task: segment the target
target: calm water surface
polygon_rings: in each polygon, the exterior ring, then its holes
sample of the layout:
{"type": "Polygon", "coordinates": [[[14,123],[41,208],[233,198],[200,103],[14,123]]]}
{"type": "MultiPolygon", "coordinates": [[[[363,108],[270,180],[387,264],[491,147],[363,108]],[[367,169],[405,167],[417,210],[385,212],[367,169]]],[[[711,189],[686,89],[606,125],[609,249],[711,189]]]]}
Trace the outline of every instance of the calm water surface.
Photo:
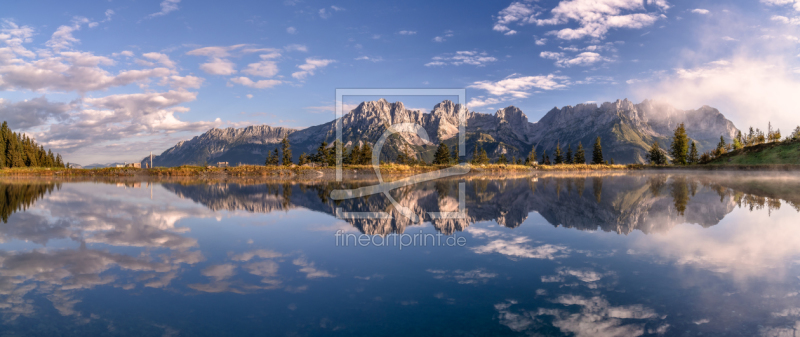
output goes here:
{"type": "Polygon", "coordinates": [[[504,179],[477,177],[429,182],[392,191],[399,203],[424,217],[420,224],[400,215],[383,195],[340,201],[330,200],[330,192],[340,186],[332,183],[272,183],[260,181],[163,181],[111,180],[68,182],[48,180],[1,180],[0,191],[0,335],[132,336],[409,336],[517,336],[794,336],[800,325],[800,181],[796,175],[651,173],[590,175],[535,175],[504,179]],[[391,245],[401,234],[457,239],[463,244],[391,245]],[[458,183],[464,181],[467,219],[431,219],[425,212],[449,212],[458,209],[458,183]],[[335,216],[337,207],[346,212],[388,212],[394,219],[349,219],[335,216]],[[380,244],[342,245],[342,238],[363,235],[380,244]]]}

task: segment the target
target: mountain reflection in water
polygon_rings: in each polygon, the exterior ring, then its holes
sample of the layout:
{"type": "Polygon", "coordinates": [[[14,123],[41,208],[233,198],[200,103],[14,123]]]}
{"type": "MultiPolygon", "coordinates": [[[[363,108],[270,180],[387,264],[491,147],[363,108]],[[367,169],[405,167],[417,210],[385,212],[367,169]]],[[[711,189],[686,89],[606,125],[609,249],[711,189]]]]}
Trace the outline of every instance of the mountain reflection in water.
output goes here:
{"type": "MultiPolygon", "coordinates": [[[[466,219],[431,219],[426,212],[456,212],[458,205],[458,179],[434,181],[400,188],[391,193],[402,206],[408,207],[442,233],[449,234],[466,229],[471,224],[483,221],[493,221],[502,226],[514,228],[523,223],[531,212],[537,212],[553,225],[582,230],[600,230],[625,234],[638,230],[647,233],[666,232],[677,224],[688,223],[709,227],[715,225],[736,207],[745,207],[751,209],[779,209],[783,202],[800,211],[800,190],[786,186],[787,181],[781,178],[754,176],[750,178],[716,177],[712,175],[654,174],[592,175],[548,175],[506,179],[493,179],[489,177],[475,177],[466,179],[466,219]],[[775,191],[786,191],[776,195],[775,191]]],[[[328,183],[267,184],[262,183],[242,184],[221,183],[217,184],[190,184],[164,183],[163,187],[183,198],[189,198],[215,211],[222,210],[266,213],[301,208],[332,214],[338,206],[347,211],[362,212],[387,212],[393,215],[391,219],[345,219],[364,234],[382,235],[403,232],[413,224],[410,219],[399,214],[387,199],[380,196],[334,201],[327,197],[340,184],[328,183]]]]}
{"type": "Polygon", "coordinates": [[[425,219],[419,225],[400,215],[382,195],[338,201],[329,198],[331,190],[372,184],[367,181],[343,185],[325,182],[282,182],[234,179],[217,181],[100,179],[88,180],[0,180],[0,310],[2,331],[17,335],[285,335],[547,335],[610,336],[728,334],[771,336],[792,335],[800,323],[800,287],[797,283],[800,255],[800,177],[775,174],[687,174],[679,172],[630,172],[606,174],[539,174],[500,178],[475,175],[460,179],[432,181],[391,191],[397,201],[425,219]],[[402,250],[373,247],[334,247],[333,231],[346,230],[379,236],[420,231],[469,237],[467,248],[411,247],[402,250]],[[426,213],[457,211],[458,182],[466,182],[466,219],[430,219],[426,213]],[[336,219],[333,215],[337,206],[346,211],[392,213],[393,219],[336,219]],[[405,326],[398,321],[420,322],[405,326]]]}

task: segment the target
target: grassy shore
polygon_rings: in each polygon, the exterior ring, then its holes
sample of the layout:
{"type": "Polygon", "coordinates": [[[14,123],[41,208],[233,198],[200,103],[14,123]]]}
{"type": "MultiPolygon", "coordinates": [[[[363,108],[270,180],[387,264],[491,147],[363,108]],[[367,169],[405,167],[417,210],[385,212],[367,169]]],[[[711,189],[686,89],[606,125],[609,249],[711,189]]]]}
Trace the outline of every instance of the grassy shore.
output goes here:
{"type": "Polygon", "coordinates": [[[711,161],[708,165],[743,165],[747,166],[756,165],[800,165],[800,140],[786,142],[778,142],[762,144],[750,146],[723,154],[711,161]]]}
{"type": "MultiPolygon", "coordinates": [[[[169,177],[198,176],[270,176],[274,177],[293,176],[326,176],[335,174],[335,167],[283,166],[270,166],[248,165],[224,168],[210,168],[186,165],[178,167],[145,169],[131,168],[106,168],[84,169],[46,168],[8,168],[0,170],[0,176],[43,176],[62,177],[99,176],[103,177],[124,176],[165,176],[169,177]]],[[[580,171],[623,170],[630,167],[625,165],[580,165],[566,164],[547,166],[506,165],[491,164],[472,166],[472,172],[490,172],[511,171],[515,172],[532,171],[580,171]]],[[[392,174],[407,175],[428,172],[449,167],[445,165],[436,165],[414,166],[391,164],[380,165],[380,171],[382,175],[392,174]]],[[[366,165],[347,165],[343,167],[344,174],[374,174],[373,167],[366,165]]]]}

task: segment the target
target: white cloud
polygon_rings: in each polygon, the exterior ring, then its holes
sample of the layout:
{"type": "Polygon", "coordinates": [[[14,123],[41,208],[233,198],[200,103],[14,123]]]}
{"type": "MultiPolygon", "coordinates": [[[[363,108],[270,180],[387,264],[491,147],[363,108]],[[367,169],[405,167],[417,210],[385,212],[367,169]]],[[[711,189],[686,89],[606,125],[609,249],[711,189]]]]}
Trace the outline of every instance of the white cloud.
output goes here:
{"type": "Polygon", "coordinates": [[[434,37],[433,40],[435,42],[442,42],[446,41],[448,37],[452,37],[454,35],[452,30],[446,30],[443,35],[434,37]]]}
{"type": "Polygon", "coordinates": [[[297,33],[297,29],[294,27],[288,27],[286,30],[286,32],[290,34],[294,34],[297,33]]]}
{"type": "Polygon", "coordinates": [[[178,89],[183,88],[183,89],[192,88],[200,88],[205,79],[198,77],[189,75],[185,76],[172,75],[167,77],[162,78],[162,81],[158,84],[163,85],[168,85],[174,88],[178,89]]]}
{"type": "Polygon", "coordinates": [[[247,77],[235,77],[230,79],[230,82],[242,85],[249,87],[260,89],[264,89],[273,87],[282,83],[282,81],[278,80],[263,80],[253,81],[247,77]]]}
{"type": "Polygon", "coordinates": [[[725,41],[737,41],[737,39],[727,36],[724,36],[722,39],[725,41]]]}
{"type": "Polygon", "coordinates": [[[331,16],[333,12],[343,11],[345,10],[344,8],[333,5],[329,8],[333,11],[331,11],[325,8],[319,9],[318,13],[321,18],[326,19],[330,17],[331,16]]]}
{"type": "Polygon", "coordinates": [[[775,15],[771,17],[771,20],[785,24],[798,25],[800,25],[800,17],[795,17],[791,18],[784,16],[775,15]]]}
{"type": "Polygon", "coordinates": [[[249,99],[252,99],[254,96],[252,94],[248,94],[245,96],[249,99]]]}
{"type": "Polygon", "coordinates": [[[165,0],[160,3],[161,11],[148,15],[148,18],[154,18],[152,17],[162,16],[179,9],[178,4],[179,4],[181,0],[165,0]]]}
{"type": "Polygon", "coordinates": [[[334,60],[324,59],[306,58],[305,63],[297,66],[301,71],[296,72],[292,73],[292,77],[301,80],[305,79],[308,76],[314,75],[315,71],[318,69],[323,68],[332,63],[337,62],[334,60]]]}
{"type": "Polygon", "coordinates": [[[484,66],[488,63],[497,61],[496,57],[488,56],[487,52],[465,51],[458,51],[453,54],[446,54],[432,58],[432,62],[425,64],[425,66],[440,66],[448,64],[457,65],[461,65],[465,64],[478,66],[480,67],[484,66]]]}
{"type": "Polygon", "coordinates": [[[800,125],[800,118],[797,114],[797,108],[800,104],[800,81],[792,73],[792,63],[776,57],[756,58],[741,56],[730,59],[711,62],[691,68],[678,68],[656,83],[638,88],[640,96],[666,100],[677,106],[694,106],[711,105],[724,112],[727,118],[732,119],[738,126],[747,125],[766,125],[768,121],[772,121],[773,125],[800,125]]]}
{"type": "Polygon", "coordinates": [[[767,5],[772,6],[777,6],[792,5],[792,6],[796,11],[800,11],[800,1],[798,0],[761,0],[761,2],[767,5]]]}
{"type": "Polygon", "coordinates": [[[0,97],[0,119],[9,123],[9,127],[16,130],[20,129],[25,130],[34,127],[45,125],[46,123],[63,121],[69,118],[69,113],[77,108],[77,102],[65,103],[47,101],[49,100],[44,96],[32,99],[21,101],[14,103],[0,97]]]}
{"type": "Polygon", "coordinates": [[[568,77],[554,74],[534,76],[519,76],[517,73],[510,76],[500,81],[478,81],[468,86],[469,88],[485,90],[490,94],[496,96],[509,96],[512,98],[526,98],[530,96],[529,90],[535,88],[545,90],[565,89],[569,84],[568,77]]]}
{"type": "MultiPolygon", "coordinates": [[[[520,25],[533,24],[540,26],[562,25],[574,21],[578,23],[579,28],[565,28],[547,33],[562,39],[569,40],[590,37],[597,39],[603,39],[609,30],[616,28],[628,28],[637,29],[649,26],[662,17],[658,12],[647,12],[645,5],[646,1],[638,0],[563,0],[554,8],[550,12],[553,17],[545,19],[538,18],[542,13],[538,8],[528,3],[514,2],[495,17],[496,21],[493,30],[506,33],[513,31],[507,26],[513,23],[520,25]]],[[[662,12],[670,7],[665,0],[653,0],[648,3],[662,12]]]]}
{"type": "Polygon", "coordinates": [[[507,26],[513,23],[518,23],[522,24],[535,22],[535,17],[541,13],[531,4],[527,2],[514,2],[506,8],[500,11],[495,18],[496,22],[493,27],[493,30],[504,33],[510,36],[509,32],[516,32],[507,26]]]}
{"type": "Polygon", "coordinates": [[[545,38],[539,38],[535,39],[535,44],[538,45],[545,45],[547,41],[547,39],[545,38]]]}
{"type": "Polygon", "coordinates": [[[357,58],[354,60],[366,61],[375,62],[379,62],[383,61],[382,57],[373,57],[365,56],[361,56],[357,58]]]}
{"type": "Polygon", "coordinates": [[[710,11],[706,9],[702,9],[699,8],[691,10],[691,13],[699,14],[704,15],[706,15],[710,13],[710,11]]]}
{"type": "Polygon", "coordinates": [[[242,72],[250,75],[264,77],[271,77],[275,76],[278,72],[277,63],[272,60],[281,56],[281,55],[277,50],[273,50],[269,53],[260,55],[261,61],[254,63],[249,64],[242,72]]]}
{"type": "Polygon", "coordinates": [[[403,35],[416,35],[417,33],[416,31],[402,30],[403,31],[399,31],[398,34],[403,35]]]}
{"type": "Polygon", "coordinates": [[[52,34],[51,39],[46,42],[46,46],[51,48],[57,52],[64,49],[69,49],[74,43],[78,43],[80,41],[71,34],[75,31],[80,30],[81,25],[90,23],[88,19],[84,17],[73,17],[71,25],[63,25],[57,28],[57,30],[52,34]]]}
{"type": "Polygon", "coordinates": [[[611,60],[600,55],[600,54],[593,52],[583,52],[574,57],[569,57],[560,52],[552,52],[547,51],[539,53],[541,58],[556,60],[555,65],[559,67],[582,66],[587,66],[592,65],[598,62],[606,62],[611,60]]]}
{"type": "MultiPolygon", "coordinates": [[[[32,58],[37,55],[23,47],[23,44],[32,42],[32,37],[34,33],[33,27],[25,26],[19,26],[10,20],[4,19],[0,27],[0,42],[5,43],[12,53],[23,57],[32,58]]],[[[0,62],[4,61],[2,54],[0,51],[0,62]]]]}
{"type": "Polygon", "coordinates": [[[174,68],[175,67],[175,63],[169,59],[169,56],[160,53],[154,52],[149,52],[151,53],[146,53],[142,55],[144,57],[148,59],[150,59],[162,64],[163,65],[170,68],[174,68]]]}
{"type": "Polygon", "coordinates": [[[216,75],[230,75],[236,73],[235,64],[228,59],[216,58],[211,58],[208,62],[200,65],[200,69],[209,74],[216,75]]]}

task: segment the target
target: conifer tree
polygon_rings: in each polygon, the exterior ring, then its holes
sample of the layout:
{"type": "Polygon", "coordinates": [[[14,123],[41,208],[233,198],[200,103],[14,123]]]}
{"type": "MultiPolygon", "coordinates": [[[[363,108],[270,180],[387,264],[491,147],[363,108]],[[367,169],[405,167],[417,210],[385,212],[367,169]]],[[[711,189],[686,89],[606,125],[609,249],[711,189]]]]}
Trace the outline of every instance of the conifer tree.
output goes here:
{"type": "Polygon", "coordinates": [[[482,164],[487,164],[489,163],[489,159],[485,150],[486,149],[481,148],[481,150],[479,158],[479,163],[482,164]]]}
{"type": "Polygon", "coordinates": [[[601,143],[601,139],[598,135],[594,144],[593,152],[593,156],[592,163],[595,164],[602,164],[604,163],[602,150],[601,143]]]}
{"type": "Polygon", "coordinates": [[[694,164],[700,163],[699,162],[699,155],[698,150],[696,144],[697,143],[693,141],[691,145],[689,154],[688,159],[687,157],[689,163],[694,164]]]}
{"type": "Polygon", "coordinates": [[[685,126],[682,122],[674,131],[674,135],[672,139],[672,143],[670,153],[673,158],[672,163],[676,165],[685,165],[688,153],[689,147],[689,140],[686,131],[685,126]]]}
{"type": "Polygon", "coordinates": [[[555,164],[562,164],[563,162],[563,157],[560,145],[560,143],[558,143],[556,148],[555,151],[554,158],[555,164]]]}
{"type": "Polygon", "coordinates": [[[451,164],[456,165],[459,163],[459,159],[458,146],[456,145],[457,146],[453,146],[453,148],[451,152],[452,156],[451,160],[451,164]]]}
{"type": "Polygon", "coordinates": [[[446,144],[440,143],[434,155],[433,164],[438,165],[442,165],[449,164],[451,159],[449,148],[446,144]]]}
{"type": "MultiPolygon", "coordinates": [[[[370,144],[365,142],[364,146],[362,146],[362,148],[360,158],[362,165],[370,165],[372,164],[373,156],[373,149],[372,149],[370,144]]],[[[334,160],[334,157],[330,159],[334,160]]],[[[331,165],[335,165],[335,162],[334,164],[331,165]]]]}
{"type": "Polygon", "coordinates": [[[308,156],[304,151],[299,157],[298,162],[299,167],[308,163],[308,156]]]}
{"type": "Polygon", "coordinates": [[[570,144],[568,147],[565,160],[565,163],[570,164],[572,164],[574,159],[573,156],[573,152],[570,144]]]}
{"type": "Polygon", "coordinates": [[[507,164],[507,160],[505,154],[501,153],[498,159],[497,164],[507,164]]]}
{"type": "Polygon", "coordinates": [[[658,141],[655,141],[648,152],[648,159],[651,164],[656,165],[664,165],[668,162],[666,156],[660,147],[658,141]]]}
{"type": "Polygon", "coordinates": [[[576,164],[586,164],[585,152],[583,147],[581,143],[579,141],[579,144],[577,148],[574,160],[575,165],[576,164]]]}
{"type": "Polygon", "coordinates": [[[292,154],[289,142],[287,135],[284,135],[284,137],[281,143],[283,155],[282,159],[282,163],[284,166],[288,166],[292,164],[292,154]]]}
{"type": "Polygon", "coordinates": [[[312,161],[323,165],[327,164],[327,160],[329,156],[328,143],[324,141],[323,141],[317,150],[317,153],[313,156],[312,161]]]}
{"type": "Polygon", "coordinates": [[[719,142],[715,151],[716,152],[715,155],[718,156],[723,154],[726,153],[726,143],[723,136],[720,137],[720,142],[719,142]]]}
{"type": "Polygon", "coordinates": [[[533,146],[526,159],[526,164],[528,165],[532,165],[537,162],[536,156],[536,150],[535,146],[533,146]]]}

